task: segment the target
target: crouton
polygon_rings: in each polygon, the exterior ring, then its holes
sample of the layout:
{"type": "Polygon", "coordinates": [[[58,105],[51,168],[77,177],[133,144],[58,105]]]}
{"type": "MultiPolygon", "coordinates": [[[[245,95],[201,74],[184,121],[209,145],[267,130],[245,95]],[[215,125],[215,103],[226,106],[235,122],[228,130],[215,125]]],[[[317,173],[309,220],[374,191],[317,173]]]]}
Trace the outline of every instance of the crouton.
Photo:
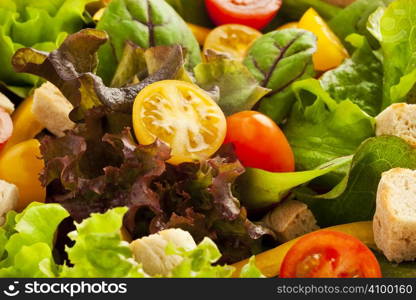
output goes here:
{"type": "Polygon", "coordinates": [[[47,128],[50,132],[59,137],[64,136],[64,131],[73,129],[75,125],[69,118],[69,114],[72,110],[73,106],[51,82],[47,82],[39,88],[35,90],[33,97],[32,111],[39,122],[47,128]]]}
{"type": "Polygon", "coordinates": [[[280,204],[263,218],[264,224],[275,232],[278,241],[283,243],[313,231],[319,229],[316,223],[316,220],[312,213],[304,203],[294,200],[288,200],[280,204]]]}
{"type": "Polygon", "coordinates": [[[18,203],[19,195],[18,188],[14,185],[2,180],[0,180],[0,226],[4,224],[6,214],[11,210],[16,209],[18,203]]]}
{"type": "Polygon", "coordinates": [[[399,137],[403,139],[407,142],[414,147],[416,147],[416,104],[397,103],[391,105],[376,117],[376,136],[385,135],[393,135],[399,137]]]}
{"type": "Polygon", "coordinates": [[[377,247],[382,250],[387,259],[398,263],[404,261],[413,261],[416,257],[416,171],[400,168],[396,168],[384,173],[383,172],[378,188],[376,202],[376,210],[373,222],[374,237],[377,247]]]}
{"type": "Polygon", "coordinates": [[[0,108],[1,108],[5,111],[10,114],[12,114],[15,108],[14,105],[4,94],[0,93],[0,108]]]}
{"type": "Polygon", "coordinates": [[[179,229],[169,229],[158,232],[160,233],[150,235],[136,240],[131,243],[130,246],[136,261],[142,264],[144,271],[151,276],[160,275],[167,276],[183,259],[177,255],[170,255],[166,254],[166,248],[170,242],[178,248],[183,248],[186,250],[192,250],[196,248],[196,244],[191,235],[186,231],[179,229]]]}

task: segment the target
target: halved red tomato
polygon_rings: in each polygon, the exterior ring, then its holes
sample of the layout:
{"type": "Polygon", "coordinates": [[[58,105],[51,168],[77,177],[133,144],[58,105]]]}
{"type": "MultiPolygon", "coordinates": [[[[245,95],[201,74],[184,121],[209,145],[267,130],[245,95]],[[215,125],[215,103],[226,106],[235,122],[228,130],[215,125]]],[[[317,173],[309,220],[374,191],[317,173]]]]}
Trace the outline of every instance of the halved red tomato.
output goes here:
{"type": "Polygon", "coordinates": [[[7,112],[0,108],[0,150],[1,150],[11,136],[12,135],[13,127],[13,123],[10,116],[7,112]]]}
{"type": "Polygon", "coordinates": [[[216,25],[231,24],[242,24],[257,29],[262,29],[275,17],[282,4],[282,0],[205,0],[206,7],[211,18],[216,25]]]}
{"type": "Polygon", "coordinates": [[[306,235],[298,240],[287,253],[281,266],[280,273],[280,277],[287,278],[382,278],[380,266],[376,258],[369,248],[358,239],[350,235],[344,233],[328,230],[320,230],[306,235]]]}

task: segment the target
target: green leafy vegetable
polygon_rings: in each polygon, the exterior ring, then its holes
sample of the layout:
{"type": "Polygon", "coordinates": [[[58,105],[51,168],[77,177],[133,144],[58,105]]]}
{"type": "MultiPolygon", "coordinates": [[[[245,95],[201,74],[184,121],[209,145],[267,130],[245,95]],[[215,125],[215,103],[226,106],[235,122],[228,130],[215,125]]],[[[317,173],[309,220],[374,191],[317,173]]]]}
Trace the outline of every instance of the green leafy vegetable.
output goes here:
{"type": "Polygon", "coordinates": [[[416,81],[416,34],[415,36],[416,25],[414,22],[416,15],[416,3],[411,0],[396,0],[387,7],[383,16],[380,21],[381,44],[384,57],[384,86],[383,109],[393,103],[402,102],[415,102],[414,88],[416,81]]]}
{"type": "MultiPolygon", "coordinates": [[[[353,3],[345,8],[340,12],[333,17],[329,23],[330,27],[334,32],[341,40],[345,40],[350,34],[357,33],[366,36],[369,40],[373,37],[367,29],[367,22],[370,16],[374,11],[380,7],[383,7],[394,0],[358,0],[353,3]]],[[[348,44],[345,46],[349,46],[348,44]]]]}
{"type": "Polygon", "coordinates": [[[270,91],[260,86],[258,81],[253,76],[247,68],[239,61],[221,58],[213,58],[208,62],[197,65],[194,70],[196,80],[198,85],[204,89],[210,91],[219,88],[219,99],[218,104],[226,115],[230,115],[234,113],[246,110],[250,110],[259,100],[270,91]]]}
{"type": "Polygon", "coordinates": [[[316,49],[316,37],[310,32],[298,29],[287,29],[269,33],[258,39],[250,49],[244,63],[249,69],[262,86],[272,90],[268,96],[260,102],[260,111],[266,114],[279,123],[282,122],[290,110],[294,102],[294,95],[292,89],[292,84],[299,80],[305,79],[314,75],[312,60],[312,56],[316,49]]]}
{"type": "MultiPolygon", "coordinates": [[[[0,240],[7,253],[0,256],[0,277],[30,277],[34,278],[45,277],[53,278],[58,277],[74,277],[78,278],[93,277],[131,277],[136,278],[149,277],[134,259],[128,243],[122,240],[120,232],[124,215],[127,210],[126,206],[109,209],[105,214],[93,214],[82,222],[76,225],[75,230],[67,234],[74,243],[70,246],[65,248],[71,264],[57,265],[51,253],[57,250],[54,244],[54,237],[61,221],[68,216],[68,212],[61,206],[56,204],[31,203],[23,212],[18,214],[12,211],[8,213],[6,222],[0,229],[0,240]]],[[[225,265],[215,265],[220,258],[221,254],[214,242],[206,236],[201,243],[195,249],[187,251],[168,244],[167,253],[181,256],[183,260],[172,272],[168,277],[192,278],[210,277],[223,278],[231,277],[235,268],[225,265]]],[[[240,276],[251,277],[264,277],[256,267],[253,258],[244,268],[240,276]]]]}
{"type": "Polygon", "coordinates": [[[176,11],[185,21],[194,24],[207,27],[213,27],[213,23],[207,13],[205,6],[205,0],[166,0],[176,11]]]}
{"type": "Polygon", "coordinates": [[[347,41],[351,43],[357,50],[354,53],[351,58],[346,59],[340,66],[333,70],[326,72],[320,80],[323,87],[330,95],[332,98],[338,102],[346,99],[350,100],[371,116],[376,116],[381,110],[382,101],[383,71],[383,67],[382,63],[378,57],[373,51],[365,37],[355,34],[353,34],[347,37],[347,41]]]}
{"type": "Polygon", "coordinates": [[[255,258],[253,255],[249,260],[247,264],[244,266],[242,268],[240,272],[240,278],[263,278],[265,277],[257,267],[255,264],[255,258]]]}
{"type": "Polygon", "coordinates": [[[14,72],[11,63],[11,59],[16,50],[25,47],[32,47],[38,50],[49,51],[56,49],[68,33],[76,32],[82,28],[84,24],[84,20],[83,13],[86,5],[95,0],[54,0],[56,1],[44,0],[31,1],[23,0],[1,0],[0,5],[0,81],[20,91],[25,87],[31,87],[39,83],[39,78],[26,74],[18,74],[14,72]]]}
{"type": "Polygon", "coordinates": [[[315,9],[323,18],[327,20],[331,19],[340,13],[342,9],[338,7],[321,0],[284,0],[281,10],[278,15],[279,18],[283,15],[297,21],[301,18],[304,13],[311,7],[315,9]]]}
{"type": "Polygon", "coordinates": [[[236,184],[236,188],[239,194],[240,201],[248,208],[256,209],[269,207],[281,201],[293,188],[306,183],[316,178],[337,170],[341,167],[347,165],[351,162],[351,157],[342,157],[321,166],[315,170],[289,173],[273,173],[258,169],[254,169],[248,168],[244,174],[240,176],[236,184]]]}
{"type": "Polygon", "coordinates": [[[377,251],[373,251],[380,265],[382,272],[384,278],[415,278],[416,276],[416,263],[414,262],[403,262],[399,264],[390,262],[386,259],[384,255],[377,251]]]}
{"type": "Polygon", "coordinates": [[[357,105],[348,100],[337,102],[328,95],[322,88],[318,80],[310,79],[295,83],[293,88],[298,100],[293,108],[292,112],[284,129],[286,136],[294,151],[296,164],[298,170],[310,170],[338,157],[352,155],[363,141],[369,137],[374,136],[374,119],[361,110],[357,105]]]}
{"type": "Polygon", "coordinates": [[[65,209],[58,204],[44,205],[37,203],[31,203],[23,212],[19,214],[12,212],[8,215],[6,224],[0,230],[0,234],[1,238],[4,243],[3,250],[6,254],[0,262],[0,277],[55,277],[57,270],[52,254],[54,235],[60,222],[69,215],[65,209]]]}
{"type": "Polygon", "coordinates": [[[74,119],[82,119],[88,109],[104,105],[114,111],[130,112],[133,102],[139,91],[148,85],[157,81],[176,78],[183,67],[183,54],[179,45],[169,47],[163,46],[148,49],[149,53],[159,51],[165,55],[159,61],[159,69],[146,78],[138,84],[117,88],[110,88],[104,85],[102,79],[93,73],[98,63],[96,52],[100,46],[106,42],[108,37],[105,32],[93,29],[85,29],[67,37],[58,49],[48,54],[29,48],[24,48],[17,51],[13,58],[13,66],[17,72],[26,72],[43,77],[57,86],[77,110],[71,114],[74,119]]]}
{"type": "Polygon", "coordinates": [[[144,53],[146,52],[141,48],[131,42],[127,41],[121,59],[111,83],[111,87],[120,88],[127,85],[134,84],[135,79],[137,81],[145,78],[148,74],[147,66],[144,53]]]}
{"type": "Polygon", "coordinates": [[[85,220],[91,213],[104,212],[111,207],[126,206],[130,209],[124,219],[124,225],[134,237],[140,237],[168,228],[181,228],[190,232],[198,243],[207,235],[215,241],[223,254],[220,262],[234,262],[261,251],[261,237],[270,232],[249,221],[245,212],[231,190],[233,182],[244,170],[240,163],[227,153],[226,158],[216,157],[200,164],[196,163],[185,164],[175,167],[165,163],[169,158],[169,148],[160,142],[147,146],[136,145],[127,129],[120,134],[106,134],[107,119],[112,116],[105,111],[95,109],[86,113],[86,124],[79,123],[75,130],[60,138],[45,137],[41,142],[41,152],[45,162],[45,169],[42,176],[42,181],[48,188],[48,202],[57,202],[63,205],[77,221],[85,220]]]}
{"type": "Polygon", "coordinates": [[[234,268],[226,265],[224,266],[216,265],[218,266],[212,266],[221,258],[221,254],[214,242],[208,238],[204,238],[198,245],[196,248],[190,251],[186,251],[178,249],[167,249],[168,253],[182,256],[183,258],[182,262],[172,270],[171,276],[175,278],[224,278],[231,277],[234,270],[234,268]]]}
{"type": "Polygon", "coordinates": [[[110,84],[123,53],[125,41],[131,41],[135,44],[145,49],[161,45],[170,45],[179,44],[185,48],[188,58],[187,65],[190,70],[201,61],[200,51],[198,43],[190,30],[185,23],[172,7],[167,4],[164,0],[113,0],[109,5],[101,19],[97,25],[97,29],[106,31],[109,36],[109,41],[99,50],[99,58],[100,62],[97,72],[106,85],[110,84]]]}
{"type": "Polygon", "coordinates": [[[109,210],[103,214],[93,214],[81,223],[76,225],[77,230],[69,233],[68,236],[75,242],[74,246],[66,249],[70,262],[74,265],[73,267],[63,266],[60,276],[63,277],[144,277],[145,275],[142,269],[132,258],[132,253],[127,242],[121,240],[120,231],[123,217],[127,210],[124,206],[109,210]]]}
{"type": "Polygon", "coordinates": [[[416,169],[416,150],[414,149],[403,140],[397,137],[389,136],[381,136],[383,137],[370,138],[361,145],[354,156],[350,171],[347,180],[340,183],[335,192],[319,196],[309,196],[301,193],[297,193],[297,198],[308,204],[321,226],[327,226],[358,221],[372,220],[375,210],[375,204],[377,189],[382,173],[396,167],[416,169]]]}

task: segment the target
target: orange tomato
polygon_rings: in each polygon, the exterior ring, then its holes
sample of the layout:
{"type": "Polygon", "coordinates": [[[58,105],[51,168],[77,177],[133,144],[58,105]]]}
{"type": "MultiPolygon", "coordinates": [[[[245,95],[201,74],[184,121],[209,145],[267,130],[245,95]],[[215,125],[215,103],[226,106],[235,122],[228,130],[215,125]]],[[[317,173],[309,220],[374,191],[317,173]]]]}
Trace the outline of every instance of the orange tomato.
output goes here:
{"type": "Polygon", "coordinates": [[[295,170],[294,154],[285,136],[278,126],[267,116],[261,113],[253,111],[245,111],[234,114],[227,118],[227,134],[224,143],[233,143],[237,156],[243,165],[248,167],[261,169],[272,172],[291,172],[295,170]]]}
{"type": "Polygon", "coordinates": [[[3,151],[0,157],[0,178],[17,186],[19,191],[19,199],[17,209],[18,211],[22,211],[27,205],[34,201],[41,202],[45,202],[46,190],[42,186],[38,178],[40,173],[44,167],[44,162],[40,159],[41,155],[39,147],[40,147],[39,141],[35,139],[31,139],[17,144],[7,149],[7,151],[3,151]]]}

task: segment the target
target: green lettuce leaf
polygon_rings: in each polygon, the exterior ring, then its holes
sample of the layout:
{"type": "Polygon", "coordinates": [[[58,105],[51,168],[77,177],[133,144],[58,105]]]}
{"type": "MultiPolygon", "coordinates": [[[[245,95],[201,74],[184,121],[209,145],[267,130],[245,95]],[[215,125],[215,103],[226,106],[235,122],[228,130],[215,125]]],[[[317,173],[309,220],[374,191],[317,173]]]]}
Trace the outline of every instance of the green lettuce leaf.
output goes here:
{"type": "MultiPolygon", "coordinates": [[[[380,7],[384,7],[394,0],[358,0],[353,3],[345,8],[331,19],[329,23],[330,27],[339,38],[343,41],[351,34],[356,33],[366,36],[369,40],[372,45],[377,44],[371,34],[367,29],[367,22],[370,16],[374,11],[380,7]]],[[[351,46],[347,43],[345,43],[347,47],[351,46]]]]}
{"type": "Polygon", "coordinates": [[[9,213],[6,224],[1,228],[0,233],[1,239],[5,242],[3,251],[8,254],[0,263],[0,277],[55,277],[57,273],[57,268],[52,255],[53,243],[54,237],[58,226],[69,214],[63,207],[57,204],[44,205],[37,202],[30,204],[21,214],[9,213]]]}
{"type": "Polygon", "coordinates": [[[265,278],[265,277],[257,267],[255,263],[255,258],[253,255],[249,260],[247,264],[244,266],[242,268],[240,272],[240,278],[265,278]]]}
{"type": "Polygon", "coordinates": [[[295,83],[294,87],[294,91],[298,99],[284,128],[286,136],[294,151],[296,164],[298,170],[311,170],[338,157],[346,156],[354,154],[359,145],[366,139],[374,135],[374,119],[361,110],[357,105],[348,100],[337,102],[328,95],[322,88],[318,80],[310,79],[295,83]]]}
{"type": "Polygon", "coordinates": [[[200,49],[198,43],[190,30],[185,23],[172,7],[167,4],[164,0],[113,0],[108,6],[101,19],[97,25],[97,29],[106,31],[109,36],[109,40],[99,51],[99,57],[100,63],[98,67],[97,73],[103,80],[105,84],[109,85],[114,75],[123,53],[125,41],[131,41],[135,44],[145,49],[161,45],[170,45],[179,44],[184,48],[188,58],[187,62],[187,66],[190,70],[201,61],[200,49]]]}
{"type": "Polygon", "coordinates": [[[416,3],[411,0],[396,0],[387,7],[383,16],[380,21],[381,44],[384,57],[384,85],[383,108],[387,108],[390,104],[400,102],[409,102],[414,103],[416,100],[415,92],[416,74],[416,37],[415,33],[416,29],[416,25],[414,22],[416,14],[416,3]]]}
{"type": "Polygon", "coordinates": [[[86,5],[95,0],[57,0],[53,1],[45,0],[30,1],[26,0],[2,0],[0,3],[0,65],[2,66],[0,72],[0,81],[8,85],[18,88],[26,86],[31,87],[38,84],[40,79],[36,76],[25,74],[17,74],[13,69],[11,63],[11,59],[16,50],[25,47],[32,47],[38,50],[49,51],[56,49],[63,40],[66,35],[80,30],[84,25],[84,19],[83,14],[86,5]]]}
{"type": "Polygon", "coordinates": [[[73,267],[63,266],[60,277],[74,277],[78,278],[85,277],[131,277],[138,278],[146,276],[138,263],[134,261],[129,244],[121,239],[120,231],[123,217],[127,210],[124,206],[109,210],[103,214],[93,214],[87,219],[76,225],[76,231],[72,231],[68,235],[75,244],[71,247],[66,248],[70,262],[74,265],[73,267]]]}
{"type": "Polygon", "coordinates": [[[298,29],[287,29],[272,32],[265,35],[258,39],[250,49],[244,63],[263,87],[268,88],[272,90],[267,97],[260,102],[260,111],[269,116],[278,123],[282,122],[289,112],[294,102],[295,98],[293,93],[292,86],[296,81],[314,76],[314,71],[312,61],[312,56],[316,49],[316,37],[310,32],[298,29]]]}
{"type": "Polygon", "coordinates": [[[198,245],[195,249],[188,251],[173,248],[168,246],[167,253],[170,254],[175,254],[183,257],[182,262],[172,270],[171,277],[176,278],[230,278],[234,270],[234,268],[230,266],[212,265],[220,259],[221,254],[214,242],[206,236],[198,245]]]}
{"type": "Polygon", "coordinates": [[[267,208],[281,201],[294,188],[298,186],[309,182],[314,179],[339,169],[350,164],[352,157],[343,157],[334,160],[317,168],[317,169],[309,171],[286,173],[273,173],[258,169],[247,168],[244,174],[239,177],[236,183],[236,190],[238,193],[240,201],[248,208],[255,209],[267,208]]]}
{"type": "Polygon", "coordinates": [[[358,148],[353,160],[348,177],[336,187],[334,191],[324,195],[316,196],[308,195],[300,191],[295,192],[297,199],[304,201],[313,212],[320,226],[328,226],[359,221],[366,221],[372,219],[375,211],[375,204],[377,189],[382,173],[396,167],[416,169],[416,150],[414,149],[403,140],[397,137],[389,136],[380,136],[382,137],[371,138],[366,141],[358,148]]]}
{"type": "Polygon", "coordinates": [[[257,102],[271,90],[260,86],[258,81],[253,76],[247,68],[239,61],[221,58],[213,58],[208,62],[197,65],[194,70],[194,74],[198,85],[204,89],[210,91],[218,89],[219,93],[219,99],[218,104],[226,115],[230,115],[242,111],[252,109],[257,102]]]}
{"type": "Polygon", "coordinates": [[[323,87],[330,95],[337,102],[348,99],[359,106],[365,112],[372,116],[376,116],[381,110],[382,100],[383,72],[383,65],[376,53],[374,53],[366,38],[357,34],[353,34],[347,37],[347,41],[351,43],[356,49],[352,57],[347,59],[338,67],[325,73],[320,80],[323,87]]]}
{"type": "Polygon", "coordinates": [[[305,12],[311,7],[315,9],[323,18],[327,20],[331,19],[340,13],[342,10],[341,8],[330,4],[324,1],[320,0],[284,0],[281,10],[278,15],[278,18],[282,17],[282,15],[296,21],[300,19],[305,12]]]}

